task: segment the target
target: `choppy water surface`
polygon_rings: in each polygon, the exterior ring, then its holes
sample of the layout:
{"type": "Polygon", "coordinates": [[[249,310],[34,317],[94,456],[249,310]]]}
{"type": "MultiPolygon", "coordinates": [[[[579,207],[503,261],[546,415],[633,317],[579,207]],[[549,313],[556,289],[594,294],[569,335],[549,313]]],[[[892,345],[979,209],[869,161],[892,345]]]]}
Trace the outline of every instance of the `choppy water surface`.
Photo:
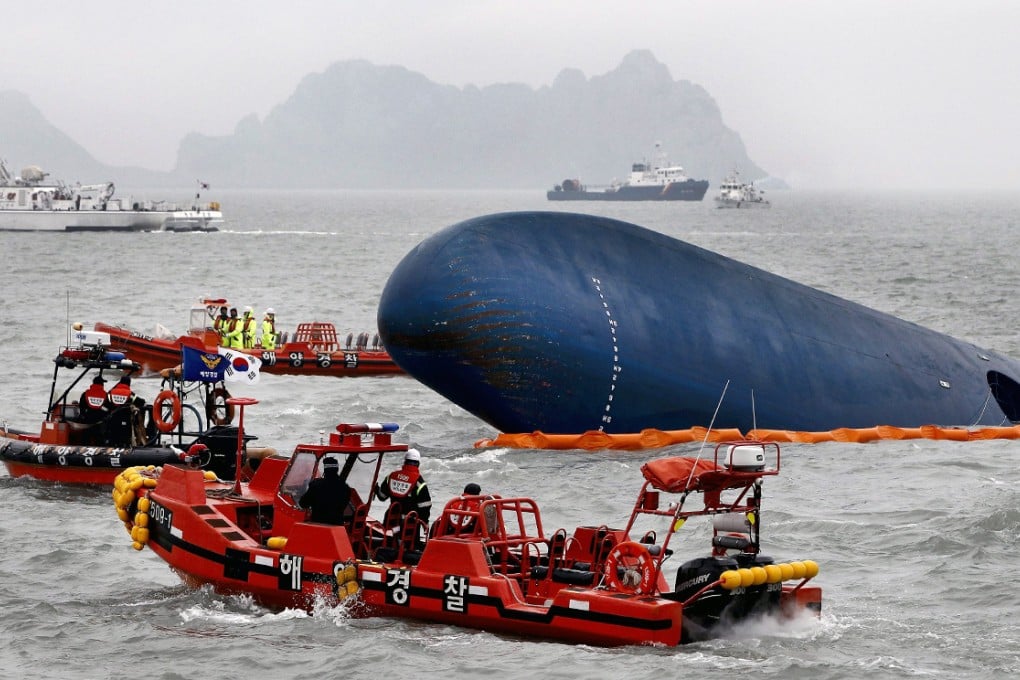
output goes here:
{"type": "MultiPolygon", "coordinates": [[[[780,625],[769,621],[736,632],[730,638],[678,648],[602,649],[492,635],[486,632],[389,619],[352,620],[342,609],[271,612],[239,599],[190,590],[152,553],[133,551],[106,490],[62,487],[0,475],[0,677],[105,678],[142,674],[152,678],[317,678],[362,675],[372,677],[727,678],[746,673],[779,678],[998,678],[1020,673],[1020,595],[1012,583],[1020,538],[1020,474],[1017,442],[884,441],[872,444],[784,445],[783,476],[766,480],[765,552],[784,559],[809,558],[819,562],[825,595],[822,617],[780,625]]],[[[0,384],[0,417],[15,427],[36,427],[45,404],[54,356],[69,320],[116,322],[151,332],[159,323],[181,332],[191,303],[203,295],[225,296],[240,305],[274,306],[282,329],[310,320],[334,321],[340,333],[374,330],[375,307],[388,274],[401,257],[425,237],[457,221],[492,212],[554,208],[540,192],[309,192],[296,194],[235,192],[218,196],[228,217],[228,230],[214,234],[0,234],[6,266],[0,343],[8,357],[0,384]]],[[[631,221],[992,349],[1020,356],[1013,301],[1020,275],[1015,263],[1020,195],[860,195],[775,192],[770,212],[720,211],[701,204],[576,204],[567,208],[631,221]]],[[[267,376],[247,393],[261,400],[245,421],[262,442],[285,451],[344,420],[395,420],[403,426],[398,438],[420,447],[433,495],[440,504],[473,479],[491,493],[532,495],[540,502],[546,530],[595,522],[619,525],[629,513],[645,459],[691,451],[690,445],[645,452],[553,452],[472,448],[475,441],[496,434],[490,427],[407,377],[345,379],[267,376]]],[[[671,566],[704,551],[707,537],[694,526],[671,566]]]]}

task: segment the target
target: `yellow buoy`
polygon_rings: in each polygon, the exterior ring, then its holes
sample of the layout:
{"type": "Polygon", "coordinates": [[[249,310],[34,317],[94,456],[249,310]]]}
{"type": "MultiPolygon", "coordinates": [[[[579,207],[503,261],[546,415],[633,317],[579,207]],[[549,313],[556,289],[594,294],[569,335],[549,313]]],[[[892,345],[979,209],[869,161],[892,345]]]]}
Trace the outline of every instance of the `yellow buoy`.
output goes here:
{"type": "Polygon", "coordinates": [[[352,580],[345,583],[343,587],[347,597],[355,595],[360,591],[360,587],[357,581],[352,580]]]}
{"type": "Polygon", "coordinates": [[[742,568],[738,570],[741,578],[741,586],[746,588],[751,586],[754,582],[755,577],[753,572],[748,568],[742,568]]]}
{"type": "Polygon", "coordinates": [[[343,571],[343,578],[344,582],[348,582],[355,581],[358,575],[357,566],[353,564],[349,564],[351,565],[347,565],[343,571]]]}
{"type": "Polygon", "coordinates": [[[794,575],[793,567],[788,563],[783,563],[778,565],[782,572],[782,579],[784,581],[793,579],[793,573],[794,575]]]}
{"type": "Polygon", "coordinates": [[[138,507],[139,512],[149,513],[148,512],[150,505],[150,500],[148,497],[144,497],[140,499],[139,498],[138,507]]]}
{"type": "Polygon", "coordinates": [[[782,570],[777,564],[768,564],[763,567],[766,573],[766,582],[771,583],[777,583],[782,581],[782,570]]]}
{"type": "Polygon", "coordinates": [[[135,550],[140,551],[144,548],[144,544],[136,541],[134,542],[133,542],[132,546],[135,550]]]}
{"type": "Polygon", "coordinates": [[[767,579],[767,572],[763,567],[759,566],[749,568],[753,576],[753,585],[757,586],[765,583],[767,579]]]}
{"type": "Polygon", "coordinates": [[[805,578],[814,578],[819,572],[819,565],[812,560],[806,560],[802,563],[805,565],[805,578]]]}
{"type": "Polygon", "coordinates": [[[806,568],[803,562],[797,561],[790,563],[793,570],[793,579],[803,579],[806,572],[806,568]]]}
{"type": "Polygon", "coordinates": [[[741,586],[741,574],[736,570],[727,570],[720,575],[721,587],[727,590],[732,590],[741,586]]]}

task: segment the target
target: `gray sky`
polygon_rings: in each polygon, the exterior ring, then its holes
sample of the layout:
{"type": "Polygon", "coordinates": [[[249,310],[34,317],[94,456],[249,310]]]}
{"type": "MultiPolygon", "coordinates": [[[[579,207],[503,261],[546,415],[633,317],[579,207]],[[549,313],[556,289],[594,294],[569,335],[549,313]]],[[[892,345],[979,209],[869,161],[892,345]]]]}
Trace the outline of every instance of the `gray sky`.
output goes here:
{"type": "Polygon", "coordinates": [[[302,77],[336,61],[360,58],[382,65],[402,65],[439,83],[459,86],[517,82],[537,87],[550,84],[562,68],[577,67],[589,77],[610,71],[633,49],[650,49],[675,77],[703,85],[720,106],[725,123],[741,135],[753,161],[802,188],[958,187],[1010,189],[1020,186],[1020,136],[1016,131],[1020,102],[1020,3],[1003,0],[802,0],[646,0],[642,2],[580,0],[435,0],[407,2],[176,0],[169,2],[55,0],[47,4],[20,2],[4,9],[1,36],[5,57],[0,88],[24,91],[49,120],[105,163],[168,170],[174,165],[178,144],[189,131],[225,135],[248,113],[262,117],[291,94],[302,77]]]}

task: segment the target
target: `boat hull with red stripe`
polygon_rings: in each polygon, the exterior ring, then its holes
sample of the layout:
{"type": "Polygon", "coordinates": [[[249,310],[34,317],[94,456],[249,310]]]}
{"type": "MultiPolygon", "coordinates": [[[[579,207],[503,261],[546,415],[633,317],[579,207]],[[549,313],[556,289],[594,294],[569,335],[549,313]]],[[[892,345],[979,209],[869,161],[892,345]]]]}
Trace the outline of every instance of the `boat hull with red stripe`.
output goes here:
{"type": "Polygon", "coordinates": [[[671,589],[662,568],[674,530],[660,541],[649,531],[639,538],[637,519],[671,517],[674,528],[697,516],[748,516],[760,512],[760,480],[771,471],[735,472],[724,464],[660,466],[649,470],[626,528],[590,525],[545,534],[537,502],[527,497],[467,496],[450,500],[437,520],[427,527],[413,512],[401,518],[391,508],[382,514],[371,509],[382,466],[408,447],[390,441],[395,425],[340,425],[325,444],[299,444],[291,456],[265,458],[249,482],[230,485],[207,480],[201,472],[173,464],[156,471],[128,471],[118,480],[114,494],[118,513],[138,550],[149,547],[191,586],[209,585],[224,594],[247,594],[266,606],[313,609],[320,604],[346,604],[351,615],[411,618],[508,634],[604,646],[643,644],[673,645],[713,636],[737,622],[766,614],[787,615],[802,610],[821,611],[821,589],[808,583],[818,572],[814,562],[775,563],[759,554],[757,530],[749,526],[746,543],[730,537],[742,552],[739,561],[713,542],[713,556],[688,561],[678,570],[676,590],[671,589]],[[342,525],[311,523],[298,502],[309,481],[323,469],[324,458],[336,458],[353,493],[342,525]],[[705,507],[693,509],[673,506],[659,510],[658,493],[677,493],[680,468],[694,471],[685,492],[705,494],[705,507]]]}
{"type": "MultiPolygon", "coordinates": [[[[335,342],[324,348],[313,342],[297,341],[283,344],[272,350],[266,350],[259,347],[248,349],[232,349],[231,351],[249,354],[261,360],[260,372],[276,374],[344,377],[365,376],[379,376],[404,374],[384,349],[367,345],[342,346],[335,342]]],[[[218,335],[212,330],[191,331],[187,334],[171,338],[157,337],[119,326],[98,322],[94,324],[95,330],[109,334],[114,348],[129,353],[150,372],[158,372],[181,364],[181,347],[186,345],[208,352],[216,353],[218,346],[218,335]]]]}

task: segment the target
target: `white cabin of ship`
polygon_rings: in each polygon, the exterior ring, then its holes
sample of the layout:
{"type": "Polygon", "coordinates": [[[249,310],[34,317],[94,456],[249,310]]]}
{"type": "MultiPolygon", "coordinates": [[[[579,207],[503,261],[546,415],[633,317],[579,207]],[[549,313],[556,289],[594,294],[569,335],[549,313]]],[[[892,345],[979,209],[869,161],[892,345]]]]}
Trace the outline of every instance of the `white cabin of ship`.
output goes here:
{"type": "Polygon", "coordinates": [[[665,186],[671,183],[687,181],[689,178],[681,166],[667,166],[657,167],[642,163],[634,163],[632,167],[632,172],[627,184],[634,186],[665,186]]]}

